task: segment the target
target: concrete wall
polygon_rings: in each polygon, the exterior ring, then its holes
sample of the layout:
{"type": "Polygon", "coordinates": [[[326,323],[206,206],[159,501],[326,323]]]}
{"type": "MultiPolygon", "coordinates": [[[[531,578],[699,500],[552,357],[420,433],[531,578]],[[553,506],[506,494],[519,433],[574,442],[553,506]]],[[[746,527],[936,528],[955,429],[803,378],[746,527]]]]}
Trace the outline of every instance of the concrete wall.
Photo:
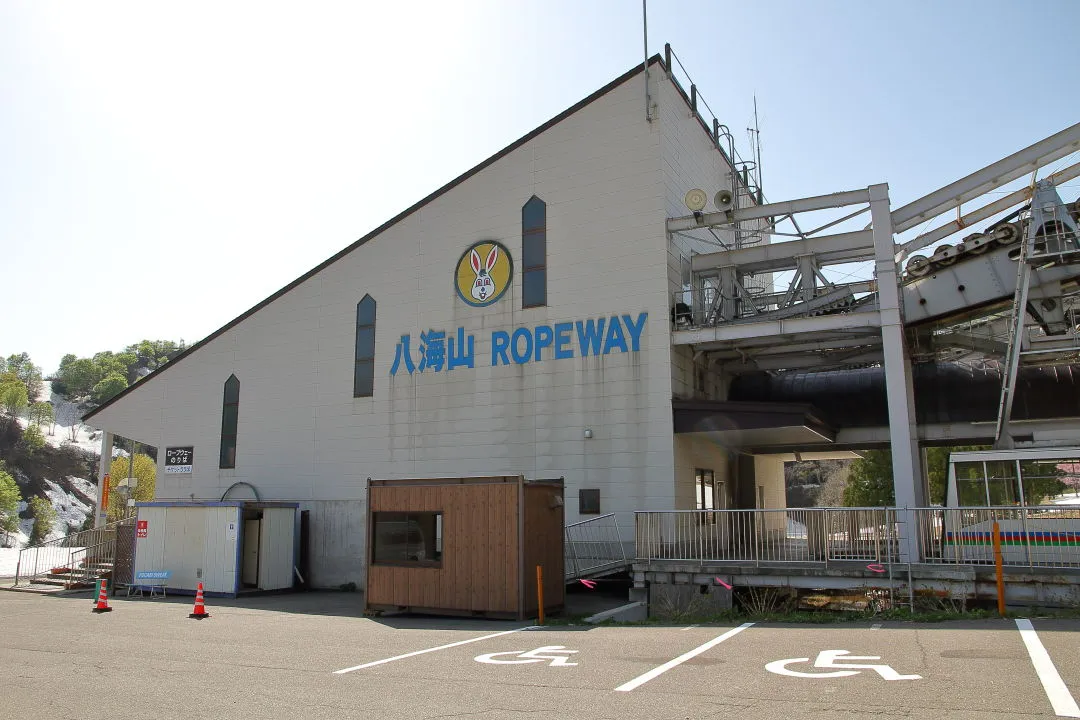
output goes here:
{"type": "Polygon", "coordinates": [[[696,468],[709,469],[714,470],[714,483],[723,488],[725,503],[719,507],[734,507],[731,500],[733,489],[729,469],[729,456],[726,450],[704,437],[688,434],[674,435],[675,457],[676,509],[696,509],[696,468]]]}
{"type": "MultiPolygon", "coordinates": [[[[784,461],[777,457],[766,455],[754,456],[754,467],[757,486],[763,489],[764,501],[763,507],[769,509],[786,509],[786,488],[784,476],[784,461]]],[[[778,533],[786,531],[785,513],[766,513],[765,527],[768,531],[778,533]]],[[[755,487],[755,498],[757,492],[755,487]]]]}
{"type": "Polygon", "coordinates": [[[158,499],[217,499],[237,480],[257,487],[263,500],[297,501],[312,512],[312,583],[320,587],[362,581],[364,560],[364,494],[367,478],[524,474],[528,477],[566,477],[566,522],[578,520],[578,488],[599,488],[602,512],[621,512],[629,534],[633,509],[670,509],[674,504],[668,281],[660,271],[668,255],[664,226],[667,198],[660,156],[663,122],[648,124],[642,111],[642,86],[638,75],[456,186],[198,349],[97,415],[92,424],[159,447],[194,445],[194,469],[191,475],[167,475],[158,467],[158,499]],[[648,313],[637,351],[492,366],[491,331],[627,315],[636,318],[648,313]],[[487,308],[471,307],[456,297],[452,278],[459,256],[474,241],[501,240],[514,258],[514,279],[506,296],[487,308]],[[475,368],[389,376],[399,338],[409,333],[415,353],[422,330],[443,330],[450,338],[458,328],[475,337],[475,368]],[[521,309],[521,207],[534,193],[547,203],[548,306],[521,309]],[[352,398],[356,305],[368,293],[377,301],[374,397],[352,398]],[[241,381],[236,468],[218,469],[223,387],[231,373],[241,381]]]}

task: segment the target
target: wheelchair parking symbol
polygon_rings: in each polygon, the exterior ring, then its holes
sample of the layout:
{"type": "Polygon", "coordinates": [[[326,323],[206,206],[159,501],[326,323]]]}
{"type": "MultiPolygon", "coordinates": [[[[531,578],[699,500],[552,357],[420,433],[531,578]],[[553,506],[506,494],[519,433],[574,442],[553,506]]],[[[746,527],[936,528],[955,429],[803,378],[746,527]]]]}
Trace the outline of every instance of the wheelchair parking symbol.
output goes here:
{"type": "Polygon", "coordinates": [[[858,675],[861,670],[874,670],[886,681],[923,679],[920,675],[914,674],[906,675],[896,672],[891,666],[883,664],[863,664],[851,663],[846,661],[881,660],[880,656],[855,656],[844,650],[823,650],[818,655],[813,665],[814,668],[833,669],[826,672],[803,672],[789,669],[787,665],[809,662],[809,658],[792,658],[770,662],[764,667],[770,672],[781,675],[804,678],[837,678],[858,675]]]}
{"type": "Polygon", "coordinates": [[[542,663],[549,660],[549,667],[562,666],[574,666],[578,664],[569,662],[568,654],[577,653],[577,650],[569,650],[562,646],[545,646],[529,651],[512,651],[491,653],[477,656],[473,659],[480,663],[499,664],[519,664],[542,663]],[[495,659],[500,656],[516,656],[517,659],[495,659]]]}

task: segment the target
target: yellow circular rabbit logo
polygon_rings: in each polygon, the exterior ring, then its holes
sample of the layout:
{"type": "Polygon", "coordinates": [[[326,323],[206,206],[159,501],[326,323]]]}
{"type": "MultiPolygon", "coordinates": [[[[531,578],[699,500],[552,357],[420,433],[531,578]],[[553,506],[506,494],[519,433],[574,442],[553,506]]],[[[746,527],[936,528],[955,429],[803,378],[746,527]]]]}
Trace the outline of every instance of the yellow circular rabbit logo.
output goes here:
{"type": "Polygon", "coordinates": [[[501,243],[494,241],[480,241],[467,248],[458,261],[455,273],[455,287],[460,298],[469,305],[476,307],[482,307],[490,305],[497,301],[509,287],[513,272],[511,259],[508,251],[501,243]]]}

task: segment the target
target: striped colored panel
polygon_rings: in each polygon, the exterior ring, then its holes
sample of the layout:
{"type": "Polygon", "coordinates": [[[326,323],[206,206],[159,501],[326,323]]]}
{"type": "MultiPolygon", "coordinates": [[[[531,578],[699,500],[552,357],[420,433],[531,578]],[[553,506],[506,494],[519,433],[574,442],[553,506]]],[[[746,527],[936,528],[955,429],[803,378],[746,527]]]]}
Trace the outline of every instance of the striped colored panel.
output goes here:
{"type": "MultiPolygon", "coordinates": [[[[1003,532],[999,534],[1001,545],[1025,545],[1029,543],[1036,546],[1067,546],[1080,545],[1080,532],[1073,532],[1031,531],[1026,534],[1022,532],[1003,532]]],[[[964,531],[959,534],[959,544],[966,545],[992,545],[992,532],[964,531]]],[[[957,533],[947,532],[945,538],[945,544],[957,544],[957,533]]]]}

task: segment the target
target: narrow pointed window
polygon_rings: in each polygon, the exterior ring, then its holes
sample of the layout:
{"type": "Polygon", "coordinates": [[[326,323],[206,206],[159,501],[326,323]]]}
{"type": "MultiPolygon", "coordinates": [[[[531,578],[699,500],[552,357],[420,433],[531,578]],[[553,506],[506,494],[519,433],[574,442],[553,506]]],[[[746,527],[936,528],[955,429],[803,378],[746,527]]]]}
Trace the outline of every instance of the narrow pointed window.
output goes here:
{"type": "Polygon", "coordinates": [[[357,305],[356,322],[355,353],[354,384],[354,397],[373,397],[375,341],[376,303],[370,295],[366,295],[357,305]]]}
{"type": "Polygon", "coordinates": [[[239,381],[235,375],[230,375],[224,386],[220,458],[219,468],[235,468],[238,418],[239,392],[240,386],[239,381]]]}
{"type": "Polygon", "coordinates": [[[534,195],[522,208],[522,308],[546,306],[546,203],[534,195]]]}

